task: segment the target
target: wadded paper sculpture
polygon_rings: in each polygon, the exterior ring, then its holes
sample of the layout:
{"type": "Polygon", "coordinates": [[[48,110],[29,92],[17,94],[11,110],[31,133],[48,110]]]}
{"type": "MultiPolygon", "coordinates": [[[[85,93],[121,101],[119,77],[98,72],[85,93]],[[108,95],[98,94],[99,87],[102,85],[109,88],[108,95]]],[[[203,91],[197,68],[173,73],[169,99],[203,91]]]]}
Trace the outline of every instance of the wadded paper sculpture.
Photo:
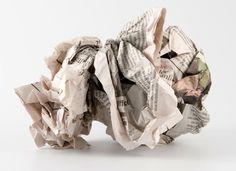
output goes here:
{"type": "Polygon", "coordinates": [[[159,143],[169,143],[182,134],[189,133],[197,133],[209,122],[209,115],[203,106],[202,101],[208,93],[211,85],[210,73],[204,59],[204,55],[186,35],[177,26],[170,26],[163,32],[163,27],[165,16],[165,9],[150,9],[141,16],[126,24],[118,35],[116,39],[109,39],[103,46],[97,37],[81,37],[59,44],[51,56],[46,59],[46,63],[51,72],[51,78],[49,79],[43,76],[39,82],[34,83],[14,89],[33,120],[30,130],[37,146],[40,147],[46,144],[58,148],[84,148],[89,145],[81,135],[88,135],[94,120],[101,122],[107,127],[106,133],[127,150],[131,150],[141,145],[153,148],[159,143]]]}

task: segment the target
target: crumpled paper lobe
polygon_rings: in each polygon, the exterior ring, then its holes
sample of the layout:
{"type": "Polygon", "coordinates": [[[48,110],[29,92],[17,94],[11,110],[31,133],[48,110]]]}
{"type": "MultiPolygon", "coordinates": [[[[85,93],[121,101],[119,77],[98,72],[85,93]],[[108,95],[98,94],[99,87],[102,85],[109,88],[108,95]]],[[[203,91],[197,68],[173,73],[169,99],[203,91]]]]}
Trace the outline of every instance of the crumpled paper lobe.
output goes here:
{"type": "Polygon", "coordinates": [[[57,45],[51,56],[45,59],[47,66],[51,72],[51,79],[44,76],[37,82],[16,88],[15,91],[22,101],[25,108],[34,122],[30,127],[30,131],[37,146],[41,147],[47,144],[56,148],[85,148],[90,145],[84,140],[83,135],[88,135],[91,129],[93,121],[99,121],[107,127],[106,133],[127,150],[131,150],[141,145],[153,148],[159,143],[169,143],[182,134],[191,133],[197,133],[209,122],[209,115],[202,103],[209,91],[211,84],[210,73],[202,51],[197,48],[190,38],[185,35],[181,29],[176,26],[171,26],[163,30],[166,10],[162,8],[149,10],[141,16],[126,24],[118,35],[116,39],[108,39],[103,46],[101,42],[97,37],[80,37],[57,45]]]}

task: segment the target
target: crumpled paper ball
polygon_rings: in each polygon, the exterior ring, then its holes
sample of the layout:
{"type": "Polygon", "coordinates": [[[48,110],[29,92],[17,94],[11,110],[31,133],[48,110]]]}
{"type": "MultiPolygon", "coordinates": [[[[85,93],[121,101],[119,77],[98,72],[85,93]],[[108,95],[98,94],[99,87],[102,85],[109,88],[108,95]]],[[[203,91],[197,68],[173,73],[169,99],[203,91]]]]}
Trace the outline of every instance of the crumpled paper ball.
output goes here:
{"type": "Polygon", "coordinates": [[[107,128],[105,132],[127,150],[131,150],[141,145],[153,148],[159,143],[169,143],[182,134],[191,133],[197,133],[209,122],[209,115],[202,103],[209,91],[211,84],[210,73],[202,51],[197,48],[190,38],[185,35],[181,29],[176,26],[171,26],[164,30],[163,28],[166,10],[163,8],[150,10],[133,20],[127,23],[115,39],[108,39],[103,46],[101,42],[97,37],[80,37],[57,45],[52,55],[45,59],[47,66],[51,72],[51,79],[44,76],[37,82],[16,88],[15,92],[20,98],[25,108],[34,122],[30,127],[30,131],[38,148],[47,144],[56,148],[85,148],[89,146],[82,135],[88,135],[94,120],[103,123],[107,128]]]}

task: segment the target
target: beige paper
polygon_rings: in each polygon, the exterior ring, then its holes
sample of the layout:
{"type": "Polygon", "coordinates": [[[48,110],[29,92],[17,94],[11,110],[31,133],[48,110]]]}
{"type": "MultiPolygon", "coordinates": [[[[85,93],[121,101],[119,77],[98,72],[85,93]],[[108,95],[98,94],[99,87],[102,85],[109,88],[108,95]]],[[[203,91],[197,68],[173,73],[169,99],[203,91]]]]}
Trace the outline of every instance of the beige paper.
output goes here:
{"type": "Polygon", "coordinates": [[[86,148],[90,145],[83,139],[81,135],[88,135],[94,120],[101,122],[107,127],[106,133],[127,150],[131,150],[141,145],[145,145],[152,149],[159,143],[169,143],[182,134],[191,133],[197,133],[209,122],[209,115],[204,107],[202,102],[208,93],[211,85],[210,73],[205,60],[204,55],[184,33],[181,29],[175,26],[170,26],[164,31],[163,29],[166,11],[164,8],[149,10],[141,16],[127,23],[115,39],[108,39],[103,46],[97,37],[81,37],[59,44],[55,49],[51,56],[45,59],[48,68],[51,72],[51,77],[42,76],[38,82],[16,88],[16,92],[33,121],[30,131],[37,146],[41,147],[47,144],[56,148],[86,148]]]}

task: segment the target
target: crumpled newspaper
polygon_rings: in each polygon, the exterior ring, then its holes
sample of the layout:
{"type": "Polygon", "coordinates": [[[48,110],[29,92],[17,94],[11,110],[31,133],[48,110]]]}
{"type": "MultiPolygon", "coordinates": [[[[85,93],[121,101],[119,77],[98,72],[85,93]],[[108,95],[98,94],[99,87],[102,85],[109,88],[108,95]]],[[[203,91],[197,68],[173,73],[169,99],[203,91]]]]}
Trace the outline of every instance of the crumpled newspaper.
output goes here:
{"type": "Polygon", "coordinates": [[[204,58],[204,54],[195,45],[178,27],[172,25],[163,32],[163,26],[166,12],[164,8],[149,10],[141,16],[126,24],[116,39],[108,39],[103,47],[98,37],[81,37],[59,44],[51,56],[46,59],[46,63],[51,72],[51,80],[44,76],[38,82],[16,88],[15,92],[20,98],[33,121],[30,130],[37,146],[40,147],[46,144],[58,148],[85,148],[89,145],[81,136],[88,135],[94,120],[101,122],[107,127],[106,132],[123,147],[127,150],[131,150],[141,145],[153,148],[159,143],[169,143],[182,134],[191,133],[197,133],[209,122],[209,116],[202,103],[210,88],[211,84],[210,73],[204,58]]]}

